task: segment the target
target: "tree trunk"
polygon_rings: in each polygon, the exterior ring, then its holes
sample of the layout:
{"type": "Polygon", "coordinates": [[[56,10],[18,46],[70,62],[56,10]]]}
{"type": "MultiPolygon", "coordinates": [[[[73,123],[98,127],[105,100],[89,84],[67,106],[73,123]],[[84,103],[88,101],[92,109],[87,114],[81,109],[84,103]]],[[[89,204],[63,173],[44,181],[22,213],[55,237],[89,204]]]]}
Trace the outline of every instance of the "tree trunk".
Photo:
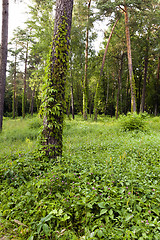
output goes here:
{"type": "Polygon", "coordinates": [[[71,103],[72,115],[73,121],[74,119],[74,101],[73,88],[73,84],[72,82],[71,89],[71,103]]]}
{"type": "Polygon", "coordinates": [[[118,119],[119,104],[120,93],[121,85],[122,73],[123,59],[123,55],[124,57],[123,53],[120,60],[120,67],[118,79],[118,87],[117,96],[116,111],[116,119],[118,119]]]}
{"type": "Polygon", "coordinates": [[[57,157],[62,155],[62,144],[63,122],[63,115],[65,108],[65,101],[64,97],[65,91],[65,80],[67,72],[68,66],[68,61],[69,43],[71,26],[72,18],[73,0],[56,0],[56,13],[54,25],[54,34],[52,50],[51,54],[50,63],[48,66],[47,79],[47,85],[45,89],[43,103],[42,107],[44,112],[43,130],[42,134],[45,139],[42,139],[43,143],[43,149],[48,157],[54,159],[57,157]]]}
{"type": "Polygon", "coordinates": [[[118,18],[115,23],[111,31],[107,44],[105,50],[105,52],[103,57],[102,64],[101,68],[99,81],[98,81],[95,94],[94,105],[94,120],[97,121],[97,109],[98,93],[99,83],[102,75],[104,66],[105,60],[109,45],[113,32],[119,19],[120,18],[118,18]]]}
{"type": "Polygon", "coordinates": [[[100,78],[102,75],[104,66],[105,60],[109,45],[113,32],[119,20],[119,17],[114,24],[114,25],[111,31],[108,41],[106,46],[105,51],[103,58],[102,63],[100,74],[100,78]]]}
{"type": "Polygon", "coordinates": [[[2,0],[2,28],[1,41],[0,58],[0,131],[2,131],[3,116],[4,106],[5,86],[6,80],[6,75],[7,57],[8,37],[8,8],[9,4],[8,0],[2,0]]]}
{"type": "Polygon", "coordinates": [[[27,74],[27,70],[28,56],[28,43],[27,41],[26,49],[25,64],[24,79],[24,88],[23,86],[24,90],[23,88],[22,104],[22,117],[25,118],[25,113],[26,99],[26,84],[27,74]]]}
{"type": "Polygon", "coordinates": [[[149,48],[148,43],[147,41],[146,50],[145,58],[144,71],[143,86],[142,92],[141,103],[140,108],[140,112],[144,112],[145,102],[146,88],[147,71],[148,69],[148,54],[149,48]]]}
{"type": "Polygon", "coordinates": [[[160,56],[158,59],[158,65],[157,74],[156,89],[156,97],[155,108],[154,115],[157,116],[158,110],[158,101],[159,87],[159,79],[160,65],[160,56]]]}
{"type": "MultiPolygon", "coordinates": [[[[17,70],[16,65],[17,67],[17,56],[15,52],[15,61],[14,66],[15,64],[14,69],[14,75],[13,90],[13,111],[12,109],[13,113],[13,120],[15,118],[16,106],[16,82],[17,70]]],[[[16,45],[16,49],[17,51],[17,47],[16,45]]]]}
{"type": "Polygon", "coordinates": [[[33,116],[34,105],[34,101],[35,91],[35,86],[32,92],[31,105],[31,116],[33,116]]]}
{"type": "Polygon", "coordinates": [[[109,79],[108,77],[107,88],[107,92],[105,102],[105,112],[104,110],[106,116],[107,114],[108,101],[109,97],[109,79]]]}
{"type": "Polygon", "coordinates": [[[131,50],[131,45],[130,36],[129,27],[128,12],[126,4],[124,6],[125,22],[126,37],[127,45],[128,64],[129,74],[130,83],[131,95],[131,113],[136,112],[136,96],[135,85],[135,81],[133,71],[132,61],[131,50]]]}
{"type": "Polygon", "coordinates": [[[87,76],[88,66],[88,46],[89,30],[89,14],[91,2],[91,0],[89,0],[88,5],[87,20],[87,24],[86,37],[86,41],[85,56],[85,75],[83,83],[83,117],[86,121],[87,119],[87,113],[88,97],[88,80],[87,76]]]}

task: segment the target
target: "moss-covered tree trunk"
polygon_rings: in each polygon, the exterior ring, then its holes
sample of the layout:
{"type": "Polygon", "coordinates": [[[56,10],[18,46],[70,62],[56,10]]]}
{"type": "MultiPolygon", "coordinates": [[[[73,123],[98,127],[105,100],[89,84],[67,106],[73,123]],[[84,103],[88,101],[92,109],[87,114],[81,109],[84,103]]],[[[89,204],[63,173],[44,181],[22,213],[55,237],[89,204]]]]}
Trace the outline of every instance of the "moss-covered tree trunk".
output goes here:
{"type": "Polygon", "coordinates": [[[43,143],[45,154],[50,158],[55,158],[62,155],[62,144],[63,122],[63,115],[65,107],[65,101],[64,97],[65,91],[65,82],[68,66],[68,61],[69,43],[71,26],[72,18],[73,0],[56,0],[56,13],[54,25],[54,35],[52,49],[49,63],[48,68],[46,88],[44,92],[43,107],[44,111],[43,132],[42,130],[43,139],[43,143]]]}

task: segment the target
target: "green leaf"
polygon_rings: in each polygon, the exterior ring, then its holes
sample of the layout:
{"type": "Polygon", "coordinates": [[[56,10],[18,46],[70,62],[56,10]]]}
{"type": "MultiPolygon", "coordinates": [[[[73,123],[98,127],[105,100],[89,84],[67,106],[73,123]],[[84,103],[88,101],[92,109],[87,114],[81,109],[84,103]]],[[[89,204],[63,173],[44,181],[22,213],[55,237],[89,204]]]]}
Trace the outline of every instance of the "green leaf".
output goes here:
{"type": "Polygon", "coordinates": [[[49,213],[49,215],[53,214],[57,214],[57,210],[55,209],[49,213]]]}
{"type": "Polygon", "coordinates": [[[61,198],[61,194],[59,193],[54,194],[57,196],[55,197],[61,198]]]}
{"type": "Polygon", "coordinates": [[[125,188],[121,188],[119,192],[120,193],[122,194],[125,190],[125,188]]]}
{"type": "Polygon", "coordinates": [[[97,233],[98,237],[100,238],[104,236],[103,232],[100,230],[98,230],[97,233]]]}
{"type": "Polygon", "coordinates": [[[129,221],[132,217],[133,218],[134,215],[133,214],[131,215],[127,215],[125,219],[125,221],[129,221]]]}
{"type": "Polygon", "coordinates": [[[113,210],[111,208],[109,211],[110,216],[111,215],[113,215],[113,210]]]}
{"type": "Polygon", "coordinates": [[[33,240],[34,238],[34,236],[32,235],[27,239],[29,240],[33,240]]]}
{"type": "Polygon", "coordinates": [[[48,215],[40,220],[42,222],[46,222],[50,220],[52,217],[53,219],[53,215],[49,214],[48,215]]]}
{"type": "Polygon", "coordinates": [[[63,212],[63,210],[61,208],[57,214],[57,216],[61,216],[63,212]]]}
{"type": "Polygon", "coordinates": [[[107,211],[107,209],[103,209],[100,211],[100,215],[105,214],[107,211]]]}
{"type": "Polygon", "coordinates": [[[88,202],[87,207],[88,207],[92,209],[92,205],[89,203],[88,202]]]}
{"type": "Polygon", "coordinates": [[[40,233],[42,226],[42,224],[38,224],[37,231],[38,235],[40,233]]]}
{"type": "Polygon", "coordinates": [[[142,233],[143,238],[147,239],[148,238],[146,234],[147,233],[142,233]]]}
{"type": "Polygon", "coordinates": [[[65,221],[69,219],[70,219],[70,215],[69,217],[66,213],[63,218],[62,217],[61,221],[65,221]]]}
{"type": "Polygon", "coordinates": [[[105,208],[105,202],[100,202],[102,203],[98,203],[98,206],[101,208],[105,208]]]}
{"type": "Polygon", "coordinates": [[[50,231],[49,227],[46,223],[44,224],[43,225],[43,230],[46,235],[48,235],[50,231]]]}

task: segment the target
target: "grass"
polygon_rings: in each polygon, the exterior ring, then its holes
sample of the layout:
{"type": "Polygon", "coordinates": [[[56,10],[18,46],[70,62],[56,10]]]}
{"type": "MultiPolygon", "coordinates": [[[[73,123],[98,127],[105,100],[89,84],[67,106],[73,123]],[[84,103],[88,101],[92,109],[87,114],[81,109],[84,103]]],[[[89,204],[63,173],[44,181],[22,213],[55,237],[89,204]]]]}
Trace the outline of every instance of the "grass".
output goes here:
{"type": "MultiPolygon", "coordinates": [[[[76,116],[75,121],[66,119],[64,129],[64,146],[63,157],[51,162],[46,159],[40,157],[36,145],[36,139],[41,121],[37,118],[23,120],[21,119],[14,120],[6,119],[4,122],[4,131],[0,136],[0,218],[1,222],[0,227],[0,236],[8,235],[10,239],[26,239],[30,240],[41,239],[116,239],[141,239],[160,239],[160,169],[159,165],[160,157],[160,117],[153,118],[148,117],[143,120],[147,124],[147,128],[142,128],[130,131],[123,128],[124,118],[117,119],[105,117],[100,117],[98,121],[94,122],[90,119],[84,122],[80,116],[76,116]]],[[[127,124],[134,124],[127,119],[127,124]]]]}

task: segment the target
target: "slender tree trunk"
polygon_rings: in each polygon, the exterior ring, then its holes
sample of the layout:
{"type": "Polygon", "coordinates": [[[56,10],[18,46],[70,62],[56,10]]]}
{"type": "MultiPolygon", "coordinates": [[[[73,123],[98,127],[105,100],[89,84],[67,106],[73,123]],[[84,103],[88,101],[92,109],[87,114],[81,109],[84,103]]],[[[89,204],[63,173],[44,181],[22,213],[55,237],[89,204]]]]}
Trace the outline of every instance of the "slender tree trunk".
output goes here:
{"type": "Polygon", "coordinates": [[[72,69],[72,59],[71,61],[72,57],[71,56],[70,63],[70,70],[71,84],[71,107],[72,117],[73,121],[75,117],[74,114],[74,100],[73,87],[73,82],[72,69]]]}
{"type": "Polygon", "coordinates": [[[114,24],[114,25],[111,31],[108,41],[106,46],[105,51],[103,58],[102,63],[100,74],[100,78],[102,75],[104,66],[106,55],[107,54],[110,41],[113,34],[113,32],[119,20],[119,17],[114,24]]]}
{"type": "Polygon", "coordinates": [[[13,90],[13,120],[15,118],[16,106],[16,82],[17,70],[16,65],[17,67],[17,56],[15,52],[15,61],[14,66],[15,64],[14,69],[14,75],[13,90]]]}
{"type": "Polygon", "coordinates": [[[31,105],[31,116],[33,116],[34,105],[34,101],[35,91],[35,86],[32,92],[31,105]]]}
{"type": "Polygon", "coordinates": [[[131,113],[136,112],[136,96],[135,85],[135,81],[133,71],[132,61],[131,50],[130,31],[129,33],[129,23],[128,12],[126,4],[125,4],[124,8],[125,20],[126,39],[127,43],[127,47],[128,61],[129,77],[130,81],[131,97],[131,113]]]}
{"type": "Polygon", "coordinates": [[[109,99],[109,80],[108,78],[107,87],[107,91],[105,103],[105,115],[107,115],[108,99],[109,99]]]}
{"type": "Polygon", "coordinates": [[[141,99],[140,112],[144,112],[145,102],[146,88],[147,73],[148,67],[148,54],[149,48],[148,43],[147,41],[146,52],[145,57],[144,72],[143,84],[142,95],[141,99]]]}
{"type": "Polygon", "coordinates": [[[120,60],[120,67],[118,79],[118,87],[117,96],[116,111],[116,119],[118,119],[119,104],[120,93],[121,85],[122,73],[123,59],[123,53],[120,60]]]}
{"type": "Polygon", "coordinates": [[[62,155],[62,144],[63,122],[63,115],[65,107],[65,101],[64,97],[65,91],[65,80],[67,72],[68,66],[68,61],[69,43],[71,26],[72,18],[73,0],[56,0],[56,13],[54,25],[54,34],[50,65],[49,64],[48,71],[48,76],[47,83],[48,87],[46,88],[45,95],[45,99],[43,99],[44,118],[43,125],[43,130],[42,134],[45,139],[42,139],[43,143],[43,149],[48,157],[54,159],[57,157],[62,155]]]}
{"type": "Polygon", "coordinates": [[[100,73],[100,77],[98,81],[95,94],[94,105],[94,120],[97,121],[97,109],[98,93],[99,83],[102,75],[104,66],[105,60],[109,45],[113,32],[119,19],[117,19],[111,31],[107,44],[105,50],[105,52],[103,57],[101,69],[100,73]]]}
{"type": "Polygon", "coordinates": [[[73,120],[74,118],[74,101],[73,88],[73,82],[71,85],[71,103],[72,115],[73,120]]]}
{"type": "Polygon", "coordinates": [[[126,93],[125,106],[125,114],[129,111],[128,106],[129,90],[129,80],[127,75],[126,84],[126,93]]]}
{"type": "Polygon", "coordinates": [[[91,14],[89,14],[91,2],[91,0],[89,0],[88,5],[87,21],[86,39],[85,57],[85,74],[83,84],[83,117],[86,121],[87,119],[87,113],[88,97],[88,80],[87,76],[88,68],[88,47],[89,31],[89,15],[91,14]]]}
{"type": "Polygon", "coordinates": [[[5,89],[6,77],[7,56],[8,38],[8,8],[9,4],[8,0],[2,0],[2,28],[1,41],[0,58],[0,131],[2,131],[3,118],[4,104],[5,89]]]}
{"type": "Polygon", "coordinates": [[[156,95],[155,108],[154,115],[157,116],[158,110],[158,101],[159,97],[158,99],[159,89],[159,79],[160,65],[160,56],[158,59],[158,65],[157,74],[156,89],[156,95]]]}
{"type": "Polygon", "coordinates": [[[25,118],[25,113],[26,99],[26,84],[27,74],[27,70],[28,56],[28,43],[27,41],[26,49],[25,64],[24,79],[24,87],[23,91],[22,104],[22,117],[25,118]]]}

